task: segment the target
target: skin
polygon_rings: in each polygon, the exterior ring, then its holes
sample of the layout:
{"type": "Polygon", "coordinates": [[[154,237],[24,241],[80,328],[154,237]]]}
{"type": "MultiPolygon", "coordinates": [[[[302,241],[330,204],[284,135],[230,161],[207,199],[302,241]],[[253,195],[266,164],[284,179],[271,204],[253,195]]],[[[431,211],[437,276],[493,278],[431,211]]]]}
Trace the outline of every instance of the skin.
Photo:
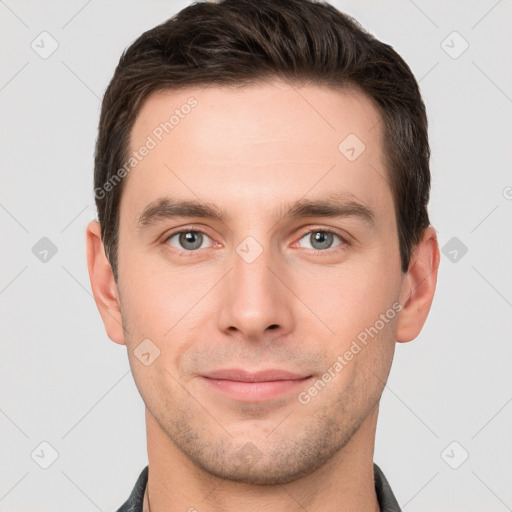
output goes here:
{"type": "Polygon", "coordinates": [[[379,402],[392,362],[396,342],[408,342],[418,335],[428,315],[436,284],[439,252],[435,231],[429,227],[413,252],[408,273],[401,273],[396,220],[385,166],[381,117],[371,100],[356,90],[338,90],[312,85],[299,87],[278,81],[233,89],[217,87],[160,92],[147,98],[133,127],[131,149],[139,148],[156,126],[193,96],[199,103],[127,176],[120,211],[117,283],[104,253],[98,222],[92,221],[87,230],[88,264],[93,292],[108,335],[114,342],[126,345],[134,379],[145,404],[149,469],[148,489],[152,512],[185,510],[216,511],[333,511],[378,511],[372,464],[379,402]],[[276,367],[310,377],[290,391],[265,401],[238,400],[223,394],[202,377],[205,372],[225,368],[241,368],[252,372],[276,367]],[[143,226],[138,220],[148,204],[165,197],[213,202],[228,215],[224,220],[204,218],[163,218],[143,226]],[[337,193],[341,203],[351,199],[374,212],[373,224],[356,215],[333,218],[318,215],[291,219],[283,216],[286,206],[302,198],[320,200],[337,193]],[[395,304],[403,308],[305,405],[298,400],[298,393],[306,391],[349,349],[353,340],[395,304]],[[355,161],[349,161],[337,148],[348,134],[356,134],[367,148],[355,161]],[[146,367],[133,352],[145,338],[159,348],[161,355],[146,367]],[[263,252],[249,264],[235,249],[249,235],[257,241],[263,252]],[[201,247],[192,250],[173,234],[180,229],[205,231],[201,247]],[[333,229],[336,234],[324,247],[311,237],[323,229],[333,229]],[[241,456],[248,451],[254,458],[241,456]]]}

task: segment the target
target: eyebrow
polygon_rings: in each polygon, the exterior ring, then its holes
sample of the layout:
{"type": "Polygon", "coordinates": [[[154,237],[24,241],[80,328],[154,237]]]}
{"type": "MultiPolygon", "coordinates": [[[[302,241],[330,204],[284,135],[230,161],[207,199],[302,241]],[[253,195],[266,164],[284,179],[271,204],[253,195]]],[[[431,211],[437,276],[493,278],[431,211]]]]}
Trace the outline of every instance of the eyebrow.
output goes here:
{"type": "MultiPolygon", "coordinates": [[[[291,204],[284,204],[278,207],[275,213],[277,217],[288,218],[322,217],[337,218],[355,217],[360,219],[369,225],[374,226],[376,217],[375,212],[367,206],[356,200],[352,194],[344,193],[328,196],[322,199],[300,199],[291,204]]],[[[145,207],[139,218],[138,225],[146,226],[162,220],[171,219],[178,217],[195,217],[219,220],[223,222],[229,217],[226,212],[214,204],[200,201],[175,199],[166,197],[155,200],[145,207]]]]}

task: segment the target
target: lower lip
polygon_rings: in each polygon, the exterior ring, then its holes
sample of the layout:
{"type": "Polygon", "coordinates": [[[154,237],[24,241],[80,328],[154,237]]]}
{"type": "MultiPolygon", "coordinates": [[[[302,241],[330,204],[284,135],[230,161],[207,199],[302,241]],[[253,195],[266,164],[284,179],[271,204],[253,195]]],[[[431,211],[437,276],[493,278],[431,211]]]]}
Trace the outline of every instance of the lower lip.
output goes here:
{"type": "Polygon", "coordinates": [[[235,400],[251,402],[259,402],[269,400],[303,387],[305,382],[311,378],[307,378],[296,380],[284,380],[260,382],[248,382],[203,378],[206,383],[215,389],[235,400]]]}

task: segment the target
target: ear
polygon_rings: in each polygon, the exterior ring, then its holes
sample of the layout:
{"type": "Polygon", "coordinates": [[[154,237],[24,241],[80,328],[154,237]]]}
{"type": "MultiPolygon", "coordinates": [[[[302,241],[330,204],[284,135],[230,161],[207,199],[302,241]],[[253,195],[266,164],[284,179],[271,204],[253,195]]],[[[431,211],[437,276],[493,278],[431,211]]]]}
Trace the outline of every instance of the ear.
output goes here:
{"type": "Polygon", "coordinates": [[[404,306],[398,318],[396,337],[398,342],[407,342],[416,338],[422,329],[428,315],[433,299],[436,286],[440,256],[436,232],[430,225],[426,230],[421,240],[415,247],[413,251],[408,271],[403,282],[400,298],[400,303],[404,306]]]}
{"type": "Polygon", "coordinates": [[[101,230],[99,222],[95,221],[91,221],[88,225],[86,231],[87,261],[90,280],[94,298],[105,327],[107,334],[112,341],[119,344],[125,344],[118,290],[113,274],[112,269],[105,254],[104,246],[101,239],[101,230]]]}

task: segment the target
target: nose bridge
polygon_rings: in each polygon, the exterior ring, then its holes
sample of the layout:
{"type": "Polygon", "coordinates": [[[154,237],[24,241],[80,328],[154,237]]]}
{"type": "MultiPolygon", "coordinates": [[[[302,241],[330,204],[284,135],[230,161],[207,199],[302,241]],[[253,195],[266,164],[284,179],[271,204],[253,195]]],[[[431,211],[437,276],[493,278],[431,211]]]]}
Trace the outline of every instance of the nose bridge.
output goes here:
{"type": "Polygon", "coordinates": [[[219,317],[220,327],[223,331],[238,330],[244,337],[257,339],[266,333],[266,329],[273,330],[279,329],[283,333],[292,328],[291,300],[286,289],[274,273],[274,267],[280,267],[278,260],[278,254],[273,253],[270,242],[261,244],[254,236],[247,236],[234,250],[231,263],[232,270],[227,276],[227,281],[223,291],[221,310],[219,317]]]}

